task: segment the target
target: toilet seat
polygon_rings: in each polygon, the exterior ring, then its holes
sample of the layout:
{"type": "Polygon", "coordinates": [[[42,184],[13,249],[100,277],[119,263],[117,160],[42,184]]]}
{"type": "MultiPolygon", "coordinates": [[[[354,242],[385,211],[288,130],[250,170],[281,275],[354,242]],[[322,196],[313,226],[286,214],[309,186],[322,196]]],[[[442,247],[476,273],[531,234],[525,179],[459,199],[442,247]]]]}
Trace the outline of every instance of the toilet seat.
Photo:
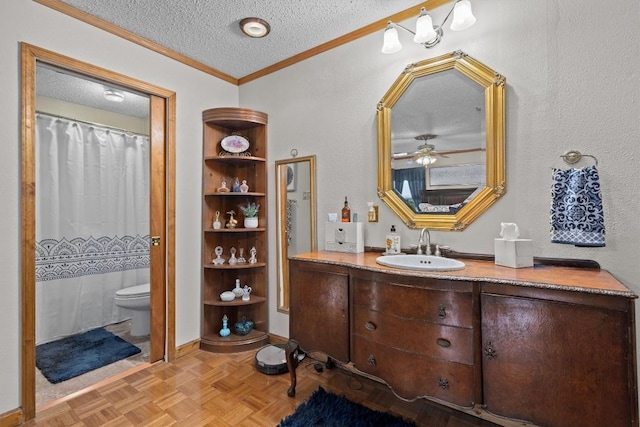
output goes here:
{"type": "Polygon", "coordinates": [[[146,283],[148,284],[143,284],[125,288],[118,290],[115,294],[116,297],[120,299],[135,298],[144,297],[150,295],[150,284],[146,283]]]}

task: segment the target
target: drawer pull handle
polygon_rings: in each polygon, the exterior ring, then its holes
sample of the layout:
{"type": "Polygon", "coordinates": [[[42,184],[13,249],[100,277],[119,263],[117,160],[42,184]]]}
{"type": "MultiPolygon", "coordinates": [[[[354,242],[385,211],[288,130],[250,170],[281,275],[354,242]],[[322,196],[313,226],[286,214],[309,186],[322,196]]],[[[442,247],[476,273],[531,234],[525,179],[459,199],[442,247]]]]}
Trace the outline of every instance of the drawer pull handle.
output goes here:
{"type": "Polygon", "coordinates": [[[370,354],[368,358],[368,364],[371,366],[375,366],[376,364],[375,358],[374,355],[370,354]]]}
{"type": "Polygon", "coordinates": [[[487,359],[492,360],[496,358],[497,356],[497,354],[495,350],[491,341],[490,340],[486,348],[485,346],[484,353],[487,359]]]}
{"type": "Polygon", "coordinates": [[[365,328],[370,331],[373,331],[377,329],[377,326],[372,322],[369,321],[365,323],[365,328]]]}
{"type": "Polygon", "coordinates": [[[446,318],[446,307],[444,304],[440,304],[439,307],[438,316],[441,320],[442,319],[446,318]]]}
{"type": "Polygon", "coordinates": [[[449,388],[449,382],[447,378],[445,377],[440,377],[439,380],[439,384],[438,384],[441,389],[445,390],[449,388]]]}
{"type": "Polygon", "coordinates": [[[448,348],[451,346],[451,342],[449,340],[442,338],[438,338],[437,340],[436,338],[436,343],[440,346],[444,348],[448,348]]]}

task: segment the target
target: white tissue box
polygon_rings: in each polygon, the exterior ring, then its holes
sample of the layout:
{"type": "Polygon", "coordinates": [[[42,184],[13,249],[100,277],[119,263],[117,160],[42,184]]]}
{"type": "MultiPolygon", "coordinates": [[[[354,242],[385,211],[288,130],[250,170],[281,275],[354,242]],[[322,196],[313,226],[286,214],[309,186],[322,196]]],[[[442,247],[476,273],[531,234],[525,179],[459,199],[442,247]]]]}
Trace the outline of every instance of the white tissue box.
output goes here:
{"type": "Polygon", "coordinates": [[[499,238],[494,239],[495,245],[495,264],[498,265],[514,268],[533,267],[533,254],[532,239],[524,239],[506,240],[499,238]]]}
{"type": "Polygon", "coordinates": [[[359,253],[364,252],[363,223],[359,222],[351,222],[347,223],[337,222],[327,222],[325,230],[325,250],[330,251],[354,253],[359,253]]]}

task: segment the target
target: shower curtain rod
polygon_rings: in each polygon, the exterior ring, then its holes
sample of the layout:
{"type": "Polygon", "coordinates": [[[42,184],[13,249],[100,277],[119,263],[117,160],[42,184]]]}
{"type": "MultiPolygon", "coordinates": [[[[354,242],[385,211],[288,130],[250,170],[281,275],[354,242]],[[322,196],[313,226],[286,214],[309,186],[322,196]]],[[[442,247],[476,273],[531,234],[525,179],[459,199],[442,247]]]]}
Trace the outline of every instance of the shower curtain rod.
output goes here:
{"type": "Polygon", "coordinates": [[[41,114],[61,119],[83,123],[89,125],[102,127],[106,129],[130,134],[148,137],[149,135],[144,134],[132,131],[111,126],[98,123],[81,120],[60,115],[42,111],[36,110],[36,114],[41,114]]]}

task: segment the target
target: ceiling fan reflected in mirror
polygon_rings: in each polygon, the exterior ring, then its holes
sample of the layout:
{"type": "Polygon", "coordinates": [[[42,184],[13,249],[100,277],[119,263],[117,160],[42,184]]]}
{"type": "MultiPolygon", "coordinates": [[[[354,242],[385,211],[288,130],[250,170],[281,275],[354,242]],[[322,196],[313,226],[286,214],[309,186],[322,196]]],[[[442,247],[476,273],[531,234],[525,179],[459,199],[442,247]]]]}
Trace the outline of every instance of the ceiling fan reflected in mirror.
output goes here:
{"type": "Polygon", "coordinates": [[[485,149],[481,148],[477,148],[453,150],[445,150],[441,151],[437,150],[434,144],[427,143],[426,141],[435,139],[439,136],[435,134],[421,134],[413,138],[419,141],[425,141],[425,143],[418,145],[415,152],[409,152],[393,153],[393,160],[407,159],[411,162],[415,162],[422,165],[427,166],[436,162],[438,157],[449,158],[448,154],[455,154],[482,151],[485,149]]]}

